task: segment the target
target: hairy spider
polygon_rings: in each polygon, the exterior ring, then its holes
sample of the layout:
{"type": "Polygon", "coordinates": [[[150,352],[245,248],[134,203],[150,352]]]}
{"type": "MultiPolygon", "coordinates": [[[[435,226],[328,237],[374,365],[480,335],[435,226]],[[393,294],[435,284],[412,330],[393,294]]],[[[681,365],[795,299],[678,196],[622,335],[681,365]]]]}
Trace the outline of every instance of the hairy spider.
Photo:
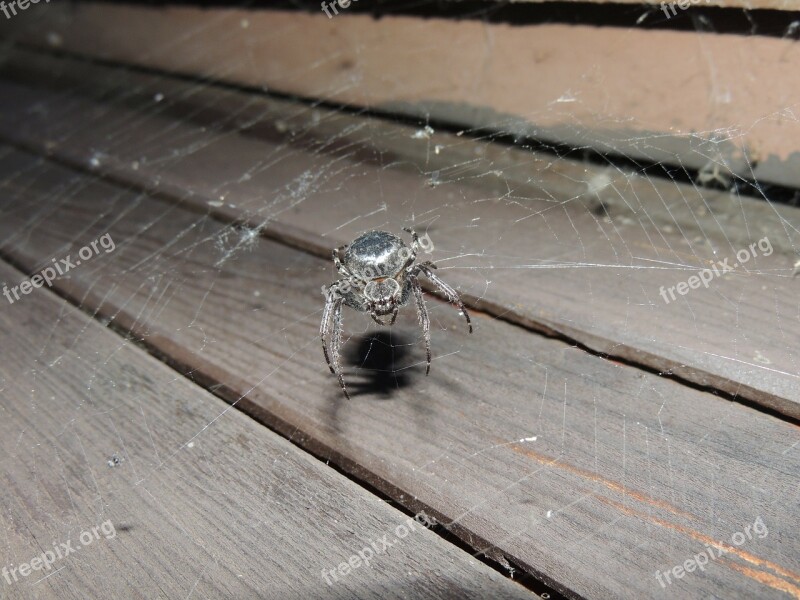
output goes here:
{"type": "Polygon", "coordinates": [[[374,321],[381,325],[394,325],[400,307],[405,306],[413,293],[417,309],[419,323],[423,331],[427,356],[426,376],[430,370],[431,359],[430,336],[430,321],[418,277],[423,274],[454,304],[460,309],[472,334],[472,327],[469,315],[457,292],[432,271],[438,267],[430,261],[414,264],[420,247],[430,252],[432,246],[425,248],[416,232],[408,228],[403,229],[412,236],[411,249],[399,237],[384,231],[370,231],[361,235],[349,245],[345,245],[333,251],[333,260],[338,272],[344,277],[328,286],[322,286],[326,301],[320,328],[320,335],[326,361],[332,373],[337,376],[345,396],[349,399],[339,361],[342,332],[342,306],[346,305],[360,312],[369,312],[374,321]],[[339,257],[345,248],[344,261],[339,257]]]}

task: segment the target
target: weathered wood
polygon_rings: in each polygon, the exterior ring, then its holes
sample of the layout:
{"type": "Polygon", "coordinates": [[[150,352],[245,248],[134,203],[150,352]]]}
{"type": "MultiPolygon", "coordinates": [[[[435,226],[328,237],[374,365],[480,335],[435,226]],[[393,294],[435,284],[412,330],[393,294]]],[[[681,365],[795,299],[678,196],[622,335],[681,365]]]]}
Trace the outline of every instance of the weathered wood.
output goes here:
{"type": "Polygon", "coordinates": [[[433,133],[433,139],[413,139],[413,130],[271,101],[157,77],[134,75],[91,68],[31,60],[26,67],[35,72],[48,64],[65,81],[53,91],[2,83],[0,137],[148,190],[155,190],[236,222],[245,222],[272,236],[323,256],[368,228],[412,224],[428,230],[441,251],[449,279],[461,287],[471,305],[525,326],[565,337],[591,349],[739,397],[796,418],[800,417],[800,319],[795,308],[798,279],[792,277],[795,248],[800,244],[800,212],[692,188],[517,151],[433,133]],[[775,250],[768,258],[761,250],[747,264],[711,281],[708,289],[694,289],[666,305],[667,289],[726,258],[734,265],[736,253],[766,236],[775,250]],[[168,99],[155,103],[156,93],[168,99]],[[93,80],[111,81],[98,87],[93,80]]]}
{"type": "MultiPolygon", "coordinates": [[[[666,162],[677,168],[704,169],[718,165],[724,174],[800,188],[800,150],[795,100],[800,96],[800,80],[785,74],[797,68],[800,45],[795,40],[796,14],[786,13],[786,38],[640,29],[559,24],[518,25],[389,15],[377,20],[370,15],[343,12],[335,18],[293,11],[147,7],[89,2],[44,6],[6,24],[5,35],[44,47],[52,46],[97,57],[374,109],[522,135],[655,163],[666,162]]],[[[748,7],[796,8],[795,0],[745,0],[748,7]]],[[[667,19],[659,7],[641,11],[647,23],[667,19]]]]}
{"type": "MultiPolygon", "coordinates": [[[[252,598],[322,597],[531,598],[535,596],[420,525],[399,539],[394,532],[408,517],[184,378],[47,291],[39,289],[11,305],[0,306],[2,418],[0,422],[2,561],[10,579],[0,579],[4,598],[252,598]],[[367,565],[361,564],[329,585],[322,575],[386,534],[393,547],[367,565]],[[53,546],[71,541],[75,553],[24,577],[11,572],[53,546]],[[106,522],[102,537],[81,548],[80,533],[106,522]]],[[[17,282],[23,275],[0,261],[0,281],[17,282]]]]}
{"type": "Polygon", "coordinates": [[[140,338],[222,396],[301,445],[382,490],[412,510],[428,510],[468,544],[513,567],[537,574],[576,595],[604,598],[638,598],[670,593],[684,598],[800,596],[800,542],[794,534],[798,520],[796,496],[800,434],[795,425],[656,376],[610,362],[479,313],[474,316],[475,334],[468,337],[456,309],[432,299],[434,364],[426,379],[416,317],[407,310],[388,338],[359,344],[371,326],[366,318],[347,312],[347,373],[355,399],[346,402],[322,360],[317,331],[322,305],[320,286],[334,278],[330,263],[167,203],[154,200],[14,152],[0,159],[0,236],[3,253],[32,270],[109,232],[117,249],[78,268],[56,283],[59,291],[140,338]],[[754,537],[703,572],[674,581],[663,593],[655,577],[697,554],[712,540],[728,540],[760,517],[769,529],[767,538],[754,537]]]}

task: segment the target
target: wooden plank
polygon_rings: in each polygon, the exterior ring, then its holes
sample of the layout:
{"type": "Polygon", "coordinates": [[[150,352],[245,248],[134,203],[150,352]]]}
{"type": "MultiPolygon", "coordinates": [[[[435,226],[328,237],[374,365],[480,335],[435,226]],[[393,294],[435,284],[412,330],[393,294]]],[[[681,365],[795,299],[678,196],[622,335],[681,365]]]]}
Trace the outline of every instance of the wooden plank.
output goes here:
{"type": "Polygon", "coordinates": [[[670,593],[684,598],[727,597],[785,598],[800,595],[800,540],[793,534],[798,520],[795,498],[800,444],[798,427],[749,408],[595,356],[478,313],[473,337],[466,334],[461,317],[449,306],[430,300],[435,358],[430,377],[424,378],[422,347],[414,315],[405,311],[390,336],[371,343],[369,319],[346,313],[346,355],[354,399],[347,403],[323,363],[318,338],[322,285],[332,280],[333,268],[325,261],[162,201],[126,191],[19,153],[7,153],[0,162],[0,236],[3,252],[31,271],[107,232],[116,240],[116,250],[76,269],[55,283],[61,292],[144,341],[220,394],[299,444],[386,493],[414,511],[426,510],[471,546],[518,570],[533,572],[571,594],[599,598],[638,598],[670,593]],[[766,538],[755,537],[704,572],[676,580],[663,592],[654,574],[684,563],[712,540],[728,540],[760,517],[769,529],[766,538]]]}
{"type": "MultiPolygon", "coordinates": [[[[408,517],[189,381],[47,291],[37,290],[12,305],[5,303],[0,312],[3,347],[0,376],[3,401],[0,425],[0,450],[3,454],[0,522],[3,533],[3,598],[322,597],[331,594],[362,598],[535,597],[420,525],[396,538],[395,531],[408,517]],[[385,535],[392,546],[388,553],[326,582],[322,574],[385,535]],[[74,554],[30,574],[12,571],[51,547],[72,541],[74,554]],[[103,523],[102,537],[80,547],[81,534],[103,523]]],[[[0,281],[18,282],[24,275],[0,262],[0,281]]]]}
{"type": "MultiPolygon", "coordinates": [[[[644,216],[655,225],[677,227],[687,236],[700,235],[714,237],[740,244],[751,240],[753,234],[785,229],[785,235],[773,241],[782,252],[793,253],[800,244],[797,210],[781,204],[771,204],[742,195],[733,210],[730,193],[692,187],[640,176],[639,172],[615,167],[603,168],[567,157],[554,161],[553,154],[501,144],[485,143],[447,133],[409,128],[383,119],[340,112],[315,105],[310,114],[301,104],[219,86],[196,87],[174,78],[128,71],[64,57],[55,58],[35,51],[11,50],[0,64],[0,73],[6,82],[22,83],[26,88],[6,87],[7,122],[20,116],[19,108],[36,100],[49,113],[57,108],[50,99],[56,91],[60,102],[68,98],[71,106],[62,116],[74,120],[82,110],[94,114],[90,124],[96,125],[100,106],[82,103],[78,95],[123,105],[147,115],[137,115],[146,128],[151,121],[160,127],[168,123],[186,135],[186,125],[214,126],[215,131],[236,131],[261,140],[287,142],[308,152],[329,154],[426,174],[429,186],[447,184],[456,170],[461,180],[495,191],[512,189],[516,196],[537,198],[544,192],[584,200],[591,211],[641,220],[644,216]],[[30,87],[36,88],[36,96],[31,95],[30,87]],[[535,181],[530,175],[537,168],[535,181]]],[[[12,140],[35,147],[38,135],[55,133],[34,121],[26,132],[9,131],[12,140]]],[[[132,114],[116,113],[116,105],[107,120],[133,118],[132,114]]],[[[109,140],[100,149],[113,148],[115,156],[125,150],[109,140]]],[[[50,139],[45,149],[52,152],[60,143],[50,139]]],[[[204,140],[214,140],[213,136],[200,137],[204,140]]],[[[206,133],[196,128],[195,135],[206,133]]],[[[115,138],[121,133],[112,129],[115,138]]]]}
{"type": "MultiPolygon", "coordinates": [[[[528,25],[388,15],[376,21],[370,14],[343,13],[330,20],[320,10],[310,14],[296,11],[154,7],[84,2],[74,5],[48,6],[6,26],[6,36],[42,47],[52,46],[91,56],[358,106],[502,132],[645,161],[699,170],[719,167],[722,173],[795,188],[800,187],[800,152],[796,103],[800,93],[800,80],[784,75],[798,64],[800,46],[795,40],[796,16],[787,12],[785,38],[544,23],[528,25]]],[[[748,1],[748,8],[796,6],[794,0],[748,1]]],[[[652,9],[644,22],[667,19],[658,9],[652,9]]]]}
{"type": "Polygon", "coordinates": [[[155,190],[230,220],[248,223],[263,233],[329,258],[331,248],[347,242],[366,229],[414,223],[430,231],[440,249],[445,250],[449,278],[461,288],[470,304],[507,320],[579,343],[593,350],[741,398],[800,419],[800,322],[796,310],[795,248],[800,248],[800,211],[698,190],[612,169],[602,169],[435,133],[428,139],[416,139],[412,129],[254,97],[157,77],[37,61],[29,56],[25,67],[34,74],[49,64],[49,80],[64,77],[63,86],[51,91],[6,83],[2,87],[0,137],[147,190],[155,190]],[[733,264],[737,252],[766,237],[774,252],[766,257],[763,252],[738,269],[715,279],[709,286],[665,304],[662,293],[724,259],[733,264]],[[157,93],[170,100],[155,103],[157,93]],[[109,81],[99,87],[90,81],[109,81]]]}

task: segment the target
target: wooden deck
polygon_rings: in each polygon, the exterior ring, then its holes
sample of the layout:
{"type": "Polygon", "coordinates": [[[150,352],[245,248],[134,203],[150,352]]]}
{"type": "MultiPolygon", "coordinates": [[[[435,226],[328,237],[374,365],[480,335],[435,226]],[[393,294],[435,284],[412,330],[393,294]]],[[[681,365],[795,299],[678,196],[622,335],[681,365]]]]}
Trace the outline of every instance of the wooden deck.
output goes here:
{"type": "Polygon", "coordinates": [[[0,296],[3,483],[0,519],[5,566],[15,567],[109,519],[116,537],[96,540],[53,566],[1,586],[2,598],[94,597],[589,598],[800,598],[800,509],[797,498],[800,475],[800,319],[793,267],[800,211],[743,198],[734,208],[724,194],[617,172],[451,134],[417,135],[417,128],[237,90],[19,49],[0,68],[0,282],[11,286],[108,233],[116,246],[10,305],[0,296]],[[376,330],[361,316],[346,312],[346,365],[354,400],[347,402],[325,365],[317,336],[323,301],[319,288],[336,278],[329,251],[369,228],[399,229],[416,220],[431,234],[441,275],[464,293],[476,330],[470,337],[457,310],[430,294],[434,359],[428,378],[415,315],[406,309],[392,330],[376,330]],[[658,292],[765,236],[774,238],[774,250],[679,302],[664,304],[658,292]],[[655,573],[671,572],[711,546],[726,550],[705,569],[660,585],[655,573]],[[368,565],[339,566],[385,535],[395,544],[368,565]],[[423,512],[440,524],[396,537],[399,526],[423,512]],[[769,531],[737,545],[730,541],[758,521],[769,531]],[[599,181],[601,191],[587,194],[587,183],[599,181]]]}
{"type": "MultiPolygon", "coordinates": [[[[443,592],[476,599],[495,593],[523,599],[531,594],[420,525],[400,540],[393,533],[409,519],[402,513],[217,398],[53,294],[36,294],[0,314],[5,349],[0,375],[4,385],[2,432],[4,561],[16,566],[36,557],[53,545],[73,541],[74,552],[53,565],[52,570],[10,575],[11,586],[5,580],[3,597],[150,598],[191,596],[196,590],[201,597],[321,597],[330,591],[320,571],[332,569],[389,533],[392,553],[328,579],[344,598],[406,597],[404,590],[411,586],[419,597],[440,598],[443,592]],[[110,520],[101,538],[80,546],[82,533],[110,520]]],[[[20,279],[22,273],[0,264],[2,280],[20,279]]]]}

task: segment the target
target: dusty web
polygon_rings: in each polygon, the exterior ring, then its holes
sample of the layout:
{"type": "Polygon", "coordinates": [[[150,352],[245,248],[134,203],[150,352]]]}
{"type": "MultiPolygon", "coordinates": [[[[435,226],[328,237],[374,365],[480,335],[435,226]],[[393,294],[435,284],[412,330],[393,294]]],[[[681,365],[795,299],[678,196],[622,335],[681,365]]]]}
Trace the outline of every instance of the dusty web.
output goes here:
{"type": "MultiPolygon", "coordinates": [[[[450,524],[479,532],[487,520],[498,526],[474,545],[514,573],[522,562],[535,565],[557,547],[556,555],[588,556],[607,543],[639,561],[627,572],[651,574],[662,547],[686,554],[692,547],[681,530],[664,526],[659,511],[701,522],[708,537],[722,538],[762,515],[773,536],[757,551],[790,568],[799,568],[795,542],[776,542],[791,530],[796,509],[797,432],[788,424],[800,411],[800,314],[797,303],[800,220],[789,180],[763,179],[750,137],[764,123],[779,121],[787,138],[797,137],[799,97],[783,96],[777,109],[739,119],[728,107],[699,131],[643,132],[633,115],[604,112],[588,99],[612,93],[588,67],[545,103],[509,119],[500,110],[472,124],[446,103],[431,101],[414,117],[407,107],[337,108],[338,99],[367,85],[357,76],[315,89],[312,100],[230,86],[228,75],[256,59],[248,55],[228,56],[202,78],[180,78],[12,48],[2,71],[14,99],[3,106],[0,198],[4,257],[32,275],[107,234],[115,243],[54,281],[54,290],[120,334],[118,350],[131,344],[123,331],[180,370],[229,402],[173,444],[163,444],[143,407],[135,429],[150,441],[150,451],[129,452],[122,432],[104,456],[85,456],[86,469],[128,469],[127,484],[144,487],[161,471],[180,473],[215,426],[237,408],[277,415],[271,426],[333,460],[351,459],[414,498],[397,501],[440,509],[450,524]],[[346,403],[323,358],[318,331],[325,301],[319,288],[338,279],[329,252],[374,228],[406,237],[404,226],[430,237],[438,275],[460,292],[473,316],[475,332],[470,337],[457,308],[426,291],[432,329],[433,365],[426,379],[424,346],[413,299],[392,328],[379,328],[367,315],[344,308],[343,365],[354,401],[346,403]],[[613,538],[626,521],[637,518],[644,524],[624,540],[613,538]],[[470,476],[481,483],[473,490],[461,482],[470,476]]],[[[109,355],[71,355],[98,331],[88,326],[64,346],[65,308],[48,318],[50,333],[30,370],[46,372],[69,359],[92,365],[84,399],[68,407],[64,425],[102,415],[114,424],[116,406],[101,390],[117,384],[109,355]]],[[[736,98],[737,88],[717,71],[717,51],[704,20],[685,39],[697,49],[708,96],[736,98]]],[[[129,62],[156,62],[208,30],[228,26],[235,37],[251,25],[222,14],[164,47],[148,48],[129,62]]],[[[788,64],[799,60],[795,24],[787,19],[783,55],[788,64]]],[[[39,443],[31,430],[4,432],[16,440],[14,453],[39,443]]],[[[6,376],[2,392],[17,399],[30,397],[6,376]]],[[[547,571],[566,578],[565,560],[547,562],[547,571]]],[[[298,80],[322,67],[314,61],[293,74],[298,80]]],[[[324,57],[329,64],[352,58],[344,49],[324,57]]],[[[492,53],[492,25],[486,24],[485,53],[492,53]]],[[[474,86],[486,85],[485,73],[476,71],[474,86]]]]}

